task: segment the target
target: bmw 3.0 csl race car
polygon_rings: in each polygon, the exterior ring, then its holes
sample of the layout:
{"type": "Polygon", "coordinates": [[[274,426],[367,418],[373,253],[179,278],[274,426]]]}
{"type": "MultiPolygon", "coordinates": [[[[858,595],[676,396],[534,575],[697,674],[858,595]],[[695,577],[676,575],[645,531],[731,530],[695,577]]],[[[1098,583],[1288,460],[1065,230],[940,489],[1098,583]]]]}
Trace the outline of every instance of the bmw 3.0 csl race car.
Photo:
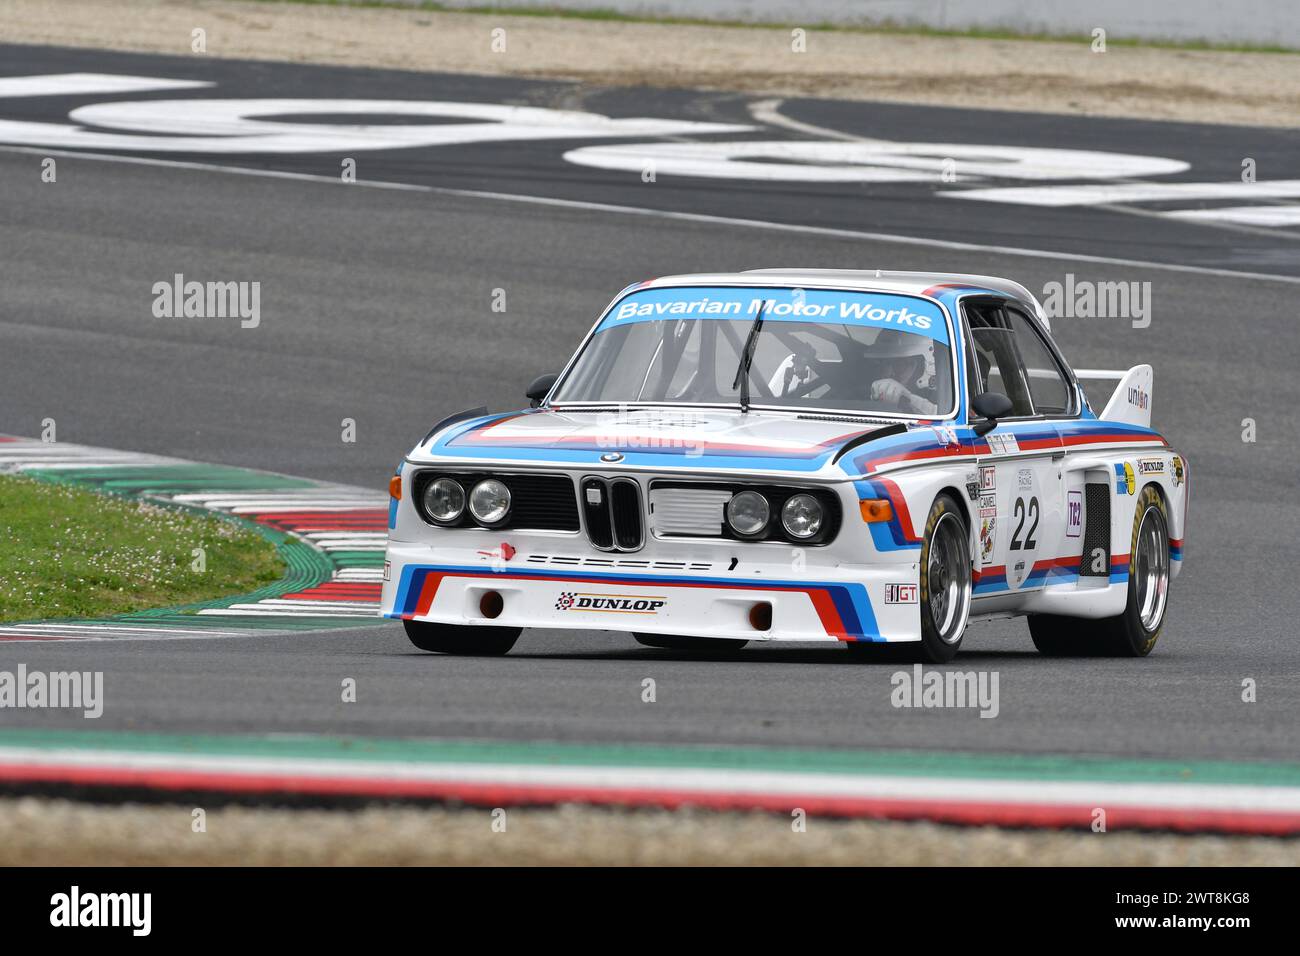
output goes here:
{"type": "Polygon", "coordinates": [[[630,630],[643,645],[678,648],[736,646],[747,640],[907,644],[919,657],[939,663],[955,656],[970,619],[1026,615],[1034,644],[1044,653],[1148,654],[1162,631],[1170,581],[1180,571],[1189,487],[1189,464],[1150,426],[1152,370],[1075,372],[1056,349],[1043,308],[1023,286],[979,276],[823,270],[764,270],[661,278],[630,286],[604,311],[562,373],[538,378],[527,391],[533,408],[499,415],[479,409],[445,418],[410,452],[392,480],[382,613],[402,620],[413,643],[424,650],[468,654],[505,654],[525,628],[630,630]],[[1079,382],[1092,376],[1119,383],[1100,415],[1093,412],[1079,382]]]}

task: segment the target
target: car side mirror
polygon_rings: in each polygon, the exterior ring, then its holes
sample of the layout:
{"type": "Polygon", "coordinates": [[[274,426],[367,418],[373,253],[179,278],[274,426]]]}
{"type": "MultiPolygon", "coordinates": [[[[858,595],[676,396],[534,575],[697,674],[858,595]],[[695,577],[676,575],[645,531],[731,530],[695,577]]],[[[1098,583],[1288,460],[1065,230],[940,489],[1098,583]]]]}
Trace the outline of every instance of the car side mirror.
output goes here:
{"type": "Polygon", "coordinates": [[[558,375],[554,373],[548,373],[538,377],[531,383],[526,392],[526,396],[530,399],[531,407],[538,407],[557,381],[558,375]]]}
{"type": "Polygon", "coordinates": [[[982,436],[993,430],[998,425],[998,419],[1005,417],[1011,413],[1014,407],[1013,402],[1004,394],[997,392],[984,392],[972,398],[970,408],[985,420],[977,423],[972,427],[975,435],[982,436]]]}

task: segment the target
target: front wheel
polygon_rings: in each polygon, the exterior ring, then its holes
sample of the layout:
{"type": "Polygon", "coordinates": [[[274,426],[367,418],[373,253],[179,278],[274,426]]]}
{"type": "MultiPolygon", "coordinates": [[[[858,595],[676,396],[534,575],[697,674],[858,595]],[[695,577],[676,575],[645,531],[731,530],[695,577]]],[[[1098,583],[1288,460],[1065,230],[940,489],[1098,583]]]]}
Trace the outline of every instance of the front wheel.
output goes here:
{"type": "Polygon", "coordinates": [[[949,494],[942,494],[935,501],[927,518],[925,537],[920,556],[919,606],[921,630],[920,655],[930,663],[944,663],[951,660],[959,650],[969,615],[972,591],[972,566],[969,545],[969,534],[960,505],[949,494]]]}
{"type": "Polygon", "coordinates": [[[1166,611],[1170,573],[1168,522],[1164,500],[1153,486],[1147,486],[1140,494],[1136,506],[1129,560],[1129,576],[1126,607],[1121,615],[1099,620],[1067,618],[1054,615],[1029,615],[1029,626],[1036,649],[1047,656],[1082,656],[1095,655],[1141,657],[1149,655],[1160,635],[1166,611]]]}
{"type": "Polygon", "coordinates": [[[467,656],[502,656],[511,650],[521,633],[521,628],[485,626],[470,626],[403,620],[405,631],[412,644],[424,651],[467,656]]]}

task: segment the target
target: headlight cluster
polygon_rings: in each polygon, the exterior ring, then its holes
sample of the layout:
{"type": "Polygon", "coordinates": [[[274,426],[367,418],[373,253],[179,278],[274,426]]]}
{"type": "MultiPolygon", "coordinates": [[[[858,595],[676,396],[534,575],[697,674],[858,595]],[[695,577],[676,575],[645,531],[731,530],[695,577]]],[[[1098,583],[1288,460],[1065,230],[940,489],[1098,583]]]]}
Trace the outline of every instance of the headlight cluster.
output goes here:
{"type": "MultiPolygon", "coordinates": [[[[729,501],[725,510],[728,525],[737,536],[748,539],[763,537],[772,518],[772,507],[767,497],[757,491],[745,490],[737,493],[729,501]]],[[[786,535],[796,541],[811,541],[819,535],[825,522],[825,507],[813,494],[797,493],[787,498],[780,508],[779,520],[786,535]]]]}
{"type": "Polygon", "coordinates": [[[500,480],[489,478],[478,481],[467,495],[461,483],[452,477],[440,477],[429,483],[423,492],[423,507],[426,514],[434,521],[440,524],[454,524],[462,518],[467,507],[470,513],[479,524],[490,527],[501,524],[509,513],[511,505],[511,494],[509,488],[500,480]]]}

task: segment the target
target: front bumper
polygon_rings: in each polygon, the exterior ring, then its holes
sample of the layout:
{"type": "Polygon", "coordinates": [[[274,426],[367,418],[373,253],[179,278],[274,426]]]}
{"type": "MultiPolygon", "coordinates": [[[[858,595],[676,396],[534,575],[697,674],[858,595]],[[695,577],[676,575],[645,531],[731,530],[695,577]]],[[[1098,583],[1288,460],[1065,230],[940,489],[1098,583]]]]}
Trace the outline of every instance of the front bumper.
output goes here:
{"type": "Polygon", "coordinates": [[[597,570],[577,562],[571,567],[533,566],[520,554],[511,559],[472,550],[402,542],[389,542],[381,613],[390,618],[468,625],[612,630],[752,640],[901,642],[919,640],[916,564],[807,566],[795,572],[790,565],[749,563],[729,571],[597,570]],[[761,603],[770,605],[770,627],[759,630],[751,610],[761,603]],[[498,611],[495,617],[486,616],[485,609],[498,611]]]}

